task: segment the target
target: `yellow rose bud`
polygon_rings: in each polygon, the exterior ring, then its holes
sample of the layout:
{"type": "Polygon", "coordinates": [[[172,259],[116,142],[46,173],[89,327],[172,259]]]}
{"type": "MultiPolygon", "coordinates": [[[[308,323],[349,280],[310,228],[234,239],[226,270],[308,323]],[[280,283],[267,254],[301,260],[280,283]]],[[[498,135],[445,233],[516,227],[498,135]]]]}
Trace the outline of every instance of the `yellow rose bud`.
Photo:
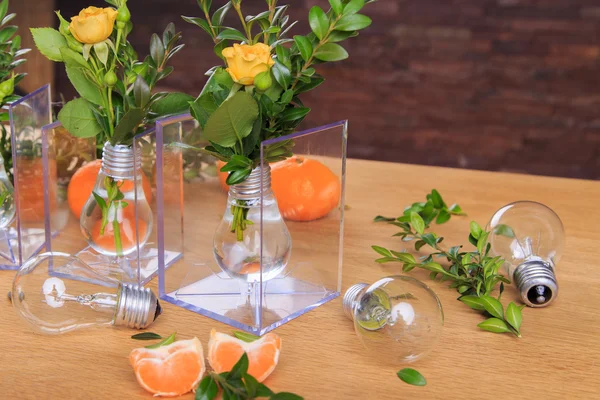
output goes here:
{"type": "Polygon", "coordinates": [[[226,60],[228,66],[227,71],[235,82],[244,85],[253,85],[255,77],[262,72],[268,71],[275,62],[271,55],[269,46],[263,43],[258,43],[254,45],[243,45],[235,44],[231,47],[225,48],[222,53],[226,60]]]}
{"type": "Polygon", "coordinates": [[[111,35],[118,12],[112,8],[106,8],[88,7],[80,12],[78,16],[72,17],[69,29],[75,39],[81,43],[90,44],[95,44],[103,41],[111,35]]]}

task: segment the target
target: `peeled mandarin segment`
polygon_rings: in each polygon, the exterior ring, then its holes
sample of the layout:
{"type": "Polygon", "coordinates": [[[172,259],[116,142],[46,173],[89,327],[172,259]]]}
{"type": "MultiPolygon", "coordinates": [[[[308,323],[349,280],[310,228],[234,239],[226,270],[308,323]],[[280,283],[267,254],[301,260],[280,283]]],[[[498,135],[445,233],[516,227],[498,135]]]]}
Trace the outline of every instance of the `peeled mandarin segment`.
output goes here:
{"type": "Polygon", "coordinates": [[[179,341],[172,344],[155,349],[142,348],[133,350],[130,355],[130,360],[138,381],[143,388],[152,393],[159,396],[178,396],[186,393],[196,388],[205,372],[204,358],[202,347],[198,339],[194,338],[190,340],[179,341]]]}
{"type": "Polygon", "coordinates": [[[249,362],[248,373],[260,382],[264,381],[273,371],[277,365],[281,347],[281,340],[275,333],[269,333],[256,341],[249,343],[243,341],[229,335],[217,332],[213,329],[210,337],[208,359],[210,366],[218,373],[229,371],[238,361],[245,351],[248,356],[249,362]]]}

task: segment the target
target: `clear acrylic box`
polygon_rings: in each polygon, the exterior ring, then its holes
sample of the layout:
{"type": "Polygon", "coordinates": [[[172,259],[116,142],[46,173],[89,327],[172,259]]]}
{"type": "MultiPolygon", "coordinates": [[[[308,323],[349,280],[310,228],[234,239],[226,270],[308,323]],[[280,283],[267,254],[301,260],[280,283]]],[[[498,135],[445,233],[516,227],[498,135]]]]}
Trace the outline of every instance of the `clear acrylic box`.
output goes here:
{"type": "MultiPolygon", "coordinates": [[[[178,248],[184,255],[169,267],[161,263],[159,270],[159,296],[164,300],[254,334],[261,335],[339,296],[341,290],[345,168],[346,158],[347,122],[343,121],[261,143],[261,155],[268,147],[293,138],[295,158],[283,163],[303,162],[304,158],[320,162],[331,171],[335,194],[333,208],[324,216],[318,219],[286,202],[279,201],[280,210],[284,202],[286,209],[282,214],[292,242],[291,254],[283,270],[274,275],[267,270],[272,238],[270,214],[263,189],[258,203],[260,219],[253,227],[260,245],[260,256],[255,258],[256,270],[254,281],[228,273],[221,267],[223,260],[213,249],[215,231],[220,226],[228,205],[227,192],[218,176],[219,166],[214,158],[197,152],[187,146],[204,147],[201,132],[196,123],[188,114],[164,119],[157,123],[157,181],[158,202],[162,203],[159,225],[159,248],[178,248]]],[[[292,183],[275,163],[272,167],[273,188],[278,201],[283,199],[286,190],[304,180],[303,172],[295,173],[298,180],[292,183]]],[[[306,189],[311,190],[309,181],[306,189]]]]}
{"type": "Polygon", "coordinates": [[[42,155],[42,127],[51,122],[51,101],[50,86],[46,85],[12,103],[9,107],[9,113],[11,137],[13,182],[14,192],[11,196],[14,198],[15,212],[13,221],[3,229],[0,229],[0,270],[7,269],[18,269],[20,265],[43,249],[45,242],[46,224],[51,231],[53,223],[45,221],[45,206],[43,192],[44,179],[42,155]]]}
{"type": "MultiPolygon", "coordinates": [[[[68,147],[71,154],[77,154],[76,158],[80,161],[79,167],[87,161],[96,159],[96,138],[82,139],[72,137],[59,122],[43,127],[44,145],[44,163],[47,174],[46,202],[51,205],[48,220],[56,219],[61,222],[54,224],[59,228],[52,231],[46,230],[47,251],[60,252],[74,255],[102,275],[124,282],[143,285],[150,281],[158,272],[159,259],[157,222],[158,218],[157,202],[155,198],[155,179],[156,155],[155,134],[153,129],[136,136],[133,141],[133,148],[142,153],[140,158],[134,158],[135,178],[130,182],[134,187],[133,192],[137,193],[139,181],[153,188],[150,192],[144,187],[144,193],[152,193],[147,200],[150,207],[152,217],[150,226],[141,227],[137,217],[142,199],[136,198],[128,203],[127,207],[132,207],[134,238],[136,238],[135,249],[132,253],[122,256],[111,256],[100,253],[90,246],[85,238],[80,225],[80,218],[72,211],[66,196],[68,181],[50,166],[60,162],[60,154],[68,147]],[[141,242],[140,237],[145,237],[139,230],[150,228],[150,233],[146,242],[141,242]],[[143,174],[140,180],[138,174],[143,174]],[[141,160],[141,165],[136,164],[141,160]]],[[[172,263],[180,254],[164,250],[165,265],[172,263]]],[[[72,159],[70,165],[76,165],[76,161],[72,159]]]]}

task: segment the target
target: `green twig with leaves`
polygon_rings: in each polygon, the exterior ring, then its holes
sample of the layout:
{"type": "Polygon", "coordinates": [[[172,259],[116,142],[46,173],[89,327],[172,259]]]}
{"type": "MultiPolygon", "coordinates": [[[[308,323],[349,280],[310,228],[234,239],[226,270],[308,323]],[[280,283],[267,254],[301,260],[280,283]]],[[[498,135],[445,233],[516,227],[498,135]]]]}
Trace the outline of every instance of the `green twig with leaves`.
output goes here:
{"type": "MultiPolygon", "coordinates": [[[[15,34],[19,27],[12,25],[7,25],[16,17],[15,13],[8,13],[9,4],[9,0],[3,0],[0,4],[0,122],[1,126],[0,147],[0,155],[3,160],[5,169],[10,180],[13,181],[12,168],[12,161],[11,138],[4,125],[9,119],[9,115],[6,109],[7,105],[19,99],[21,97],[14,94],[14,89],[26,75],[25,73],[15,73],[14,69],[26,62],[26,58],[21,58],[31,50],[29,49],[21,49],[21,37],[15,34]]],[[[4,197],[4,201],[8,200],[8,197],[4,197]]]]}
{"type": "MultiPolygon", "coordinates": [[[[473,251],[461,251],[463,246],[454,246],[447,250],[441,246],[444,238],[432,232],[424,232],[428,226],[427,222],[419,212],[411,210],[409,216],[404,215],[392,221],[388,218],[384,220],[400,228],[400,232],[394,235],[402,238],[404,242],[413,241],[415,250],[419,251],[426,245],[434,251],[419,258],[405,251],[400,252],[391,250],[378,246],[372,246],[373,250],[383,256],[375,261],[379,263],[400,262],[404,272],[409,272],[415,268],[419,268],[430,271],[430,278],[451,282],[450,287],[456,289],[461,295],[458,299],[472,308],[490,314],[490,318],[478,325],[482,329],[496,333],[511,332],[520,338],[520,328],[522,319],[521,308],[510,302],[505,314],[503,305],[499,301],[504,290],[504,284],[510,284],[510,280],[498,272],[505,262],[500,256],[492,257],[490,253],[491,246],[488,241],[489,233],[484,231],[475,221],[471,222],[469,242],[477,248],[473,251]],[[444,258],[449,262],[446,268],[433,259],[444,258]],[[496,299],[491,294],[499,286],[499,293],[496,299]]],[[[429,223],[433,220],[434,211],[427,211],[429,223]]],[[[383,221],[380,216],[375,221],[383,221]]]]}
{"type": "Polygon", "coordinates": [[[248,373],[249,360],[245,352],[238,362],[234,365],[230,371],[219,374],[213,371],[208,372],[208,375],[202,379],[196,391],[195,400],[212,400],[216,398],[220,389],[222,392],[222,400],[249,400],[259,398],[268,398],[272,400],[302,400],[303,397],[291,393],[285,392],[275,393],[265,385],[259,382],[248,373]]]}

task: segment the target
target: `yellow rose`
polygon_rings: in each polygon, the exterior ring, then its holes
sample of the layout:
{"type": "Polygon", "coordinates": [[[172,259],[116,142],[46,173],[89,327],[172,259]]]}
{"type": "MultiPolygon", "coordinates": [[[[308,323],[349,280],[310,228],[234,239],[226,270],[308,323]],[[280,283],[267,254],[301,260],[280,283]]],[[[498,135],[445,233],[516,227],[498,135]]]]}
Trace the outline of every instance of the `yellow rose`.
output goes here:
{"type": "Polygon", "coordinates": [[[275,64],[270,52],[270,47],[263,43],[258,43],[254,45],[240,45],[236,43],[231,47],[226,48],[222,51],[222,55],[226,58],[228,68],[227,71],[235,82],[244,85],[253,85],[255,76],[260,73],[269,70],[271,66],[275,64]]]}
{"type": "Polygon", "coordinates": [[[93,6],[83,9],[78,16],[72,17],[69,29],[74,38],[81,43],[90,44],[98,43],[103,41],[111,35],[118,12],[112,8],[98,8],[93,6]]]}

